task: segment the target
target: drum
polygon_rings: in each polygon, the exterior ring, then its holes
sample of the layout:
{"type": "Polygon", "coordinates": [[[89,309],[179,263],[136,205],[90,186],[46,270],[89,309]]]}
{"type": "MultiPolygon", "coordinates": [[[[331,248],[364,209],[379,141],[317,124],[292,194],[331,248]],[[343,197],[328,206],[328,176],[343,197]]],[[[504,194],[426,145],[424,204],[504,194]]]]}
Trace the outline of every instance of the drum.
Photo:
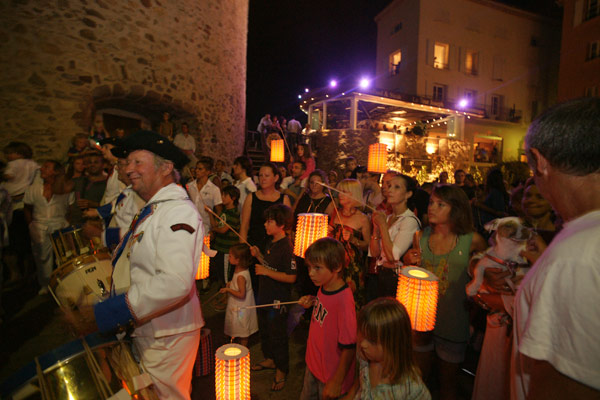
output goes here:
{"type": "Polygon", "coordinates": [[[54,231],[51,235],[51,238],[56,259],[56,264],[60,266],[70,260],[79,256],[89,254],[101,246],[99,246],[92,241],[85,239],[82,233],[82,229],[80,225],[75,225],[54,231]]]}
{"type": "Polygon", "coordinates": [[[64,264],[53,272],[50,278],[50,282],[48,286],[59,306],[73,308],[78,305],[92,305],[107,298],[110,294],[112,269],[111,258],[109,250],[105,248],[96,251],[94,254],[83,255],[73,259],[64,264]]]}
{"type": "Polygon", "coordinates": [[[36,359],[0,385],[0,398],[8,400],[27,400],[40,399],[44,400],[107,399],[128,399],[133,397],[144,399],[159,399],[152,387],[149,375],[141,372],[138,364],[134,361],[129,343],[117,340],[113,337],[107,339],[96,333],[66,344],[36,359]]]}

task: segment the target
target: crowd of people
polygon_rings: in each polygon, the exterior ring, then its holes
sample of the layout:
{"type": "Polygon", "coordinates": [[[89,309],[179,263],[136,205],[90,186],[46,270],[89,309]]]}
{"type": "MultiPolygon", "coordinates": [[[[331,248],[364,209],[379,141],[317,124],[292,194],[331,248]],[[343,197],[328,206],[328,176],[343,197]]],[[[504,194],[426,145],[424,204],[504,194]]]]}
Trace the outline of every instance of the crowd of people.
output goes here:
{"type": "Polygon", "coordinates": [[[444,172],[437,181],[420,185],[411,177],[392,170],[378,175],[357,164],[356,157],[347,157],[343,170],[321,171],[308,144],[301,140],[300,123],[266,115],[257,127],[261,133],[280,132],[296,150],[289,164],[264,163],[255,178],[251,159],[239,155],[232,163],[197,154],[187,131],[175,136],[166,115],[158,133],[141,131],[123,139],[102,137],[99,151],[88,151],[89,136],[75,136],[66,169],[57,161],[46,161],[39,167],[31,158],[31,149],[23,143],[13,142],[4,149],[7,160],[0,200],[5,234],[8,285],[29,272],[24,261],[31,245],[40,291],[44,295],[54,263],[48,233],[72,224],[83,224],[84,234],[114,250],[113,265],[128,280],[118,261],[126,250],[131,262],[131,283],[91,310],[98,328],[107,331],[129,326],[150,353],[145,362],[161,394],[189,394],[190,354],[181,355],[198,345],[197,329],[204,325],[193,281],[204,235],[211,236],[210,278],[201,282],[200,292],[218,286],[223,296],[206,305],[225,312],[224,334],[246,346],[251,336],[258,333],[264,359],[254,364],[251,371],[274,370],[272,391],[282,391],[290,371],[288,341],[295,306],[278,304],[293,301],[311,310],[302,399],[429,399],[434,392],[442,399],[458,399],[460,367],[469,346],[482,353],[475,379],[473,399],[546,398],[565,392],[575,399],[598,394],[598,341],[592,336],[598,323],[597,298],[600,171],[598,141],[600,101],[591,99],[562,104],[542,115],[528,130],[526,145],[533,177],[509,190],[500,169],[490,169],[482,188],[462,169],[455,170],[453,184],[444,172]],[[398,275],[406,265],[419,265],[440,279],[435,329],[430,332],[411,331],[408,313],[395,298],[398,275]],[[482,288],[468,296],[466,289],[480,262],[500,239],[490,229],[494,219],[514,216],[529,229],[521,265],[527,273],[519,275],[502,263],[486,270],[482,288]],[[329,215],[328,237],[311,244],[303,258],[294,256],[292,243],[298,214],[315,212],[329,215]],[[124,220],[116,226],[103,224],[99,217],[114,214],[124,220]],[[169,352],[169,366],[154,365],[169,352]],[[177,171],[189,167],[188,175],[182,181],[177,171]],[[156,349],[156,338],[164,338],[161,349],[156,349]],[[181,375],[170,377],[174,367],[181,375]],[[174,299],[184,304],[173,308],[174,299]]]}

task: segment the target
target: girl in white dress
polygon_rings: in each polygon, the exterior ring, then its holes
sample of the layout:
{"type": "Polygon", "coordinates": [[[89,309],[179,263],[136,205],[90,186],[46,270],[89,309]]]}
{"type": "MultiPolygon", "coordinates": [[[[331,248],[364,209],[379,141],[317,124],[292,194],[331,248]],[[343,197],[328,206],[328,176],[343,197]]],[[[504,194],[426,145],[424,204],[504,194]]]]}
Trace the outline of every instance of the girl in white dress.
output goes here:
{"type": "Polygon", "coordinates": [[[228,282],[226,287],[221,289],[220,292],[228,294],[228,300],[225,319],[224,333],[232,338],[238,338],[240,344],[247,347],[249,336],[258,331],[256,308],[246,309],[242,307],[254,306],[255,302],[250,277],[249,268],[252,257],[248,245],[241,243],[232,245],[229,251],[229,264],[235,267],[234,274],[230,282],[228,282]]]}

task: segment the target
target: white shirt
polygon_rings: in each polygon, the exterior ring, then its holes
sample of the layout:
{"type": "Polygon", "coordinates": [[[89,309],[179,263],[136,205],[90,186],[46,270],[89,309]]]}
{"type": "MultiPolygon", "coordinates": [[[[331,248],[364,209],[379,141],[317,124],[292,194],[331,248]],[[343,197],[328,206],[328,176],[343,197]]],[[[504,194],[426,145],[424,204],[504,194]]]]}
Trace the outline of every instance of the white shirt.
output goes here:
{"type": "Polygon", "coordinates": [[[32,215],[33,221],[52,224],[57,223],[64,223],[69,210],[69,206],[74,203],[74,196],[73,192],[66,194],[54,194],[48,202],[43,194],[43,180],[37,179],[26,189],[23,203],[33,207],[33,211],[32,215]]]}
{"type": "Polygon", "coordinates": [[[600,210],[595,210],[566,223],[523,280],[515,298],[514,338],[511,371],[511,399],[525,399],[529,393],[529,382],[532,367],[522,355],[532,359],[546,361],[562,374],[595,389],[600,390],[600,317],[600,210]]]}
{"type": "Polygon", "coordinates": [[[189,134],[186,137],[186,135],[182,133],[178,133],[175,137],[173,143],[178,147],[183,150],[187,150],[193,152],[191,153],[195,153],[196,149],[196,144],[195,140],[193,136],[189,134]]]}
{"type": "Polygon", "coordinates": [[[189,182],[187,186],[188,192],[192,201],[196,206],[197,209],[201,216],[203,222],[205,233],[206,235],[210,230],[210,215],[204,208],[205,205],[211,209],[218,205],[222,204],[222,201],[220,189],[211,181],[207,180],[206,184],[201,188],[198,187],[197,181],[189,182]]]}
{"type": "Polygon", "coordinates": [[[247,177],[244,181],[240,182],[239,181],[234,184],[239,189],[240,193],[240,197],[238,205],[238,209],[239,209],[241,214],[243,205],[248,194],[256,192],[257,188],[256,185],[250,177],[247,177]]]}
{"type": "MultiPolygon", "coordinates": [[[[8,162],[5,169],[4,174],[10,177],[7,181],[2,182],[1,184],[8,192],[10,196],[17,196],[23,194],[32,183],[36,173],[40,167],[36,162],[30,159],[16,159],[8,162]]],[[[23,208],[23,203],[19,202],[18,204],[13,204],[13,210],[23,208]]]]}
{"type": "MultiPolygon", "coordinates": [[[[117,203],[115,198],[111,214],[115,214],[114,215],[111,221],[110,227],[119,227],[119,238],[121,239],[128,230],[134,217],[145,204],[145,201],[134,191],[130,185],[123,189],[124,197],[117,203]]],[[[106,231],[103,231],[102,240],[104,245],[106,245],[106,239],[105,235],[106,231]]]]}
{"type": "Polygon", "coordinates": [[[300,133],[302,129],[300,122],[294,119],[293,119],[289,121],[287,125],[287,129],[289,132],[296,133],[300,133]]]}
{"type": "MultiPolygon", "coordinates": [[[[394,260],[387,260],[383,249],[381,249],[381,254],[377,264],[382,266],[385,261],[400,261],[399,265],[402,265],[400,258],[411,246],[414,234],[420,227],[418,220],[414,214],[409,208],[405,212],[400,215],[392,225],[388,227],[388,232],[393,243],[393,252],[394,260]]],[[[393,216],[391,214],[388,218],[388,223],[393,216]]],[[[381,247],[381,241],[379,243],[381,247]]]]}

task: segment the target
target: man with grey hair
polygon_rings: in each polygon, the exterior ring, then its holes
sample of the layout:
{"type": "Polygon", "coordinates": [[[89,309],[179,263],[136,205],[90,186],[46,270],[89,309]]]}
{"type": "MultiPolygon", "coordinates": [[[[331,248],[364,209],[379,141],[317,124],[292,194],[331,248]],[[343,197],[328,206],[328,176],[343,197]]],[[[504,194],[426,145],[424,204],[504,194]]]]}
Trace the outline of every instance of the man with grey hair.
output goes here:
{"type": "Polygon", "coordinates": [[[178,148],[165,137],[150,131],[139,131],[124,140],[122,149],[128,161],[125,171],[131,183],[131,188],[147,203],[132,221],[130,228],[114,251],[112,283],[110,297],[94,306],[93,313],[84,308],[77,320],[77,315],[71,316],[76,327],[83,319],[89,331],[95,325],[102,332],[128,331],[133,338],[134,348],[138,350],[143,367],[149,375],[161,399],[189,399],[192,372],[200,337],[200,330],[204,323],[195,284],[195,276],[202,249],[204,231],[202,221],[196,209],[183,188],[177,185],[179,176],[176,170],[187,164],[188,159],[178,148]]]}
{"type": "Polygon", "coordinates": [[[511,399],[581,399],[600,398],[600,291],[600,98],[583,98],[560,104],[548,110],[531,124],[526,136],[526,150],[537,188],[565,222],[563,229],[545,250],[541,244],[527,252],[530,259],[537,260],[522,282],[515,298],[513,358],[511,372],[511,399]]]}

